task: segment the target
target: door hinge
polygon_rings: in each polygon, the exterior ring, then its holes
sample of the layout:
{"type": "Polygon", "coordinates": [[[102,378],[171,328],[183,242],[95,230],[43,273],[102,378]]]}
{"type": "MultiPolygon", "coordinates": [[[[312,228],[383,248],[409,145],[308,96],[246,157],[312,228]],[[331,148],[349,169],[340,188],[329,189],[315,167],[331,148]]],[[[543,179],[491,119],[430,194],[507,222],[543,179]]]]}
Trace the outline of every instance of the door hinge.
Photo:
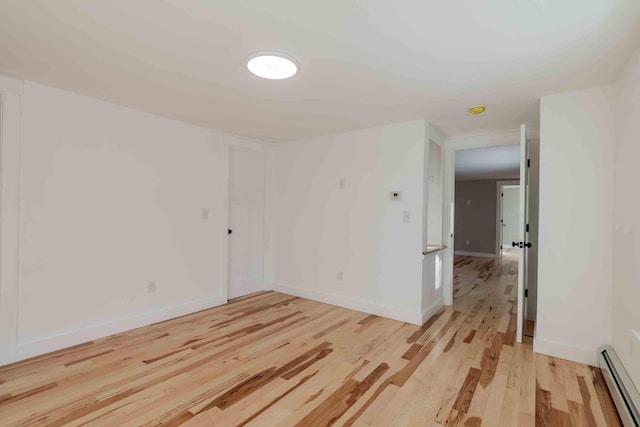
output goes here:
{"type": "Polygon", "coordinates": [[[524,294],[525,298],[529,297],[528,296],[528,289],[525,289],[524,294]]]}
{"type": "Polygon", "coordinates": [[[504,193],[501,193],[501,197],[505,196],[504,195],[504,193]]]}
{"type": "Polygon", "coordinates": [[[527,167],[530,167],[531,165],[531,159],[527,159],[527,167]]]}
{"type": "Polygon", "coordinates": [[[526,224],[526,232],[529,232],[529,224],[526,224]]]}

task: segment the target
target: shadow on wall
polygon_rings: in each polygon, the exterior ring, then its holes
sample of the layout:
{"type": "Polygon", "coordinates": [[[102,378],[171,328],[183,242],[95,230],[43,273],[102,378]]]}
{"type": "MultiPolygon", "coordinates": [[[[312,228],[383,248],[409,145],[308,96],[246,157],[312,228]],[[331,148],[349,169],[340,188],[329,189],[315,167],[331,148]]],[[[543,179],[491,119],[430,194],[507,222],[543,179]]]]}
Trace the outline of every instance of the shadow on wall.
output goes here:
{"type": "Polygon", "coordinates": [[[454,251],[488,255],[496,255],[496,242],[497,188],[496,182],[502,180],[477,180],[473,181],[455,181],[455,222],[454,251]]]}

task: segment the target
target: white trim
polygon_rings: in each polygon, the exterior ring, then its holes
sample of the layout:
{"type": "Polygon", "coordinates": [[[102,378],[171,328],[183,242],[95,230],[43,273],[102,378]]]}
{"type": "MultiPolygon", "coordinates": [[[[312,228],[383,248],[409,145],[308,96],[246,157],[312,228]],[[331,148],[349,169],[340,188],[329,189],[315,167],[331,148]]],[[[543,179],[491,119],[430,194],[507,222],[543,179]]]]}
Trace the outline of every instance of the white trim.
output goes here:
{"type": "Polygon", "coordinates": [[[598,348],[593,349],[584,347],[573,346],[558,342],[539,338],[533,338],[533,352],[542,354],[592,366],[598,366],[597,355],[598,357],[598,348]]]}
{"type": "Polygon", "coordinates": [[[313,290],[295,286],[285,285],[276,283],[273,288],[275,291],[290,295],[308,299],[349,309],[380,316],[420,326],[422,326],[423,313],[417,310],[415,312],[401,308],[394,307],[360,299],[321,291],[313,290]]]}
{"type": "MultiPolygon", "coordinates": [[[[464,140],[473,139],[477,140],[479,138],[487,137],[495,139],[496,137],[499,138],[506,136],[514,132],[514,128],[510,128],[512,129],[495,130],[465,134],[450,135],[448,138],[450,140],[464,140]]],[[[538,126],[527,125],[527,131],[529,139],[539,139],[540,131],[538,126]]],[[[519,126],[516,131],[519,132],[519,126]]]]}
{"type": "Polygon", "coordinates": [[[475,252],[461,251],[455,250],[453,255],[469,256],[473,257],[492,258],[499,258],[499,254],[489,253],[483,253],[475,252]]]}
{"type": "Polygon", "coordinates": [[[110,321],[60,333],[30,341],[18,343],[15,359],[10,362],[19,361],[28,358],[91,341],[111,335],[197,312],[203,310],[212,308],[226,303],[226,299],[221,296],[214,296],[174,305],[155,310],[121,318],[110,321]]]}
{"type": "Polygon", "coordinates": [[[444,306],[444,299],[441,297],[430,306],[423,310],[422,311],[422,325],[423,325],[444,306]]]}
{"type": "Polygon", "coordinates": [[[519,187],[520,181],[518,180],[500,180],[496,182],[496,188],[497,192],[496,197],[497,202],[496,203],[496,254],[499,258],[502,254],[501,246],[503,245],[503,237],[502,233],[503,229],[501,220],[502,218],[502,208],[503,210],[502,202],[503,200],[502,195],[504,187],[519,187]]]}
{"type": "Polygon", "coordinates": [[[234,134],[224,132],[220,131],[215,132],[219,132],[224,139],[229,139],[229,144],[235,147],[240,148],[244,148],[249,150],[263,152],[267,152],[271,150],[275,147],[274,143],[257,140],[234,134]]]}

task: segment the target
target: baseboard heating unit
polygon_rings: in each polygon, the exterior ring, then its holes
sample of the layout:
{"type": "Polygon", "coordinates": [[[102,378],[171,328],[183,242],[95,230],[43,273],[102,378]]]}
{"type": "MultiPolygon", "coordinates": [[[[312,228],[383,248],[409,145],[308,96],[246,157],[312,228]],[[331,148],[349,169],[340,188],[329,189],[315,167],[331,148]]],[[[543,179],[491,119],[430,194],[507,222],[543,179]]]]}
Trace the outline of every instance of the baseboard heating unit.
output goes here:
{"type": "Polygon", "coordinates": [[[631,379],[612,347],[606,346],[601,349],[599,356],[599,363],[602,373],[621,419],[625,427],[640,427],[640,394],[631,379]]]}

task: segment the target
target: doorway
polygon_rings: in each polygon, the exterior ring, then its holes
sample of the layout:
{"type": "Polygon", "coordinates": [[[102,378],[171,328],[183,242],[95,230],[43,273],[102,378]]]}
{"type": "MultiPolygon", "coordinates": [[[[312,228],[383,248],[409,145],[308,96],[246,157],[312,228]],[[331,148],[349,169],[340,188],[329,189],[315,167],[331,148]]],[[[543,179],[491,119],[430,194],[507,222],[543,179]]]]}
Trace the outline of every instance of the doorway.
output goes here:
{"type": "Polygon", "coordinates": [[[510,180],[508,181],[497,181],[497,220],[496,237],[500,255],[506,250],[514,247],[514,243],[518,241],[519,213],[519,209],[520,189],[519,180],[510,180]]]}
{"type": "MultiPolygon", "coordinates": [[[[456,203],[457,199],[456,162],[458,155],[466,150],[495,147],[502,147],[518,145],[520,149],[519,158],[520,191],[519,204],[518,239],[514,240],[516,247],[514,251],[517,255],[517,281],[514,285],[514,301],[516,332],[516,342],[522,342],[524,337],[526,304],[525,295],[530,294],[527,283],[530,273],[527,268],[531,257],[526,255],[538,243],[533,241],[528,225],[534,225],[529,212],[529,203],[530,192],[529,183],[531,164],[537,164],[537,159],[531,159],[530,154],[526,126],[522,125],[519,130],[490,134],[466,136],[447,140],[445,148],[445,185],[444,196],[445,200],[444,227],[444,235],[450,245],[454,246],[453,250],[449,250],[446,254],[443,271],[443,286],[445,305],[452,305],[454,301],[454,263],[461,263],[460,254],[455,252],[455,242],[465,242],[471,239],[465,239],[458,235],[455,222],[458,215],[456,203]]],[[[494,260],[484,260],[489,262],[501,259],[499,241],[494,230],[493,239],[495,250],[493,256],[494,260]]],[[[492,230],[496,228],[496,209],[494,209],[494,219],[491,224],[492,230]]],[[[486,264],[477,268],[487,270],[490,266],[486,264]]],[[[464,206],[474,205],[471,198],[469,204],[465,201],[464,206]]],[[[492,188],[496,191],[495,183],[492,188]]]]}
{"type": "Polygon", "coordinates": [[[229,276],[228,299],[235,298],[260,291],[264,289],[264,258],[265,168],[265,153],[242,148],[230,147],[230,160],[229,183],[230,187],[229,206],[229,276]]]}

